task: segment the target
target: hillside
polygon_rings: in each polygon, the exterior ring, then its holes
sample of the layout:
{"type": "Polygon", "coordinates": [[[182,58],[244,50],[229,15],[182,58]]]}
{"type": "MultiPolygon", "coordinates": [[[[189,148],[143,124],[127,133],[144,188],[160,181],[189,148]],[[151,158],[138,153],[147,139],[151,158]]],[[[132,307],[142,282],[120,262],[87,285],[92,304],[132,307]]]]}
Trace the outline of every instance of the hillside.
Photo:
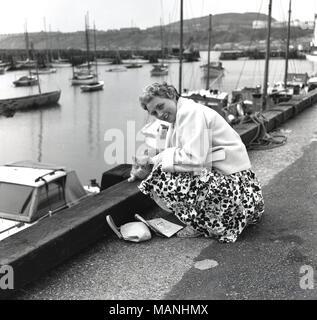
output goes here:
{"type": "MultiPolygon", "coordinates": [[[[252,30],[252,22],[255,20],[261,20],[266,21],[268,17],[264,14],[250,13],[229,13],[214,15],[212,19],[212,42],[213,46],[216,44],[250,42],[252,37],[255,40],[266,40],[266,30],[262,29],[258,30],[252,30]]],[[[143,30],[131,30],[127,29],[103,31],[97,30],[97,46],[98,50],[160,50],[161,46],[161,31],[160,25],[143,30]]],[[[36,33],[30,33],[29,37],[35,49],[44,49],[48,47],[55,49],[85,49],[85,35],[84,31],[80,31],[71,33],[52,32],[46,37],[44,31],[36,33]]],[[[184,20],[184,45],[192,44],[198,47],[202,50],[208,48],[208,33],[209,17],[206,16],[192,19],[184,20]]],[[[179,46],[179,21],[163,26],[164,46],[170,48],[179,46]]],[[[19,34],[0,35],[0,49],[25,49],[24,33],[19,34]]],[[[311,38],[312,31],[302,30],[297,28],[292,31],[292,38],[311,38]]],[[[276,39],[281,40],[285,39],[286,29],[272,29],[272,40],[276,39]]]]}

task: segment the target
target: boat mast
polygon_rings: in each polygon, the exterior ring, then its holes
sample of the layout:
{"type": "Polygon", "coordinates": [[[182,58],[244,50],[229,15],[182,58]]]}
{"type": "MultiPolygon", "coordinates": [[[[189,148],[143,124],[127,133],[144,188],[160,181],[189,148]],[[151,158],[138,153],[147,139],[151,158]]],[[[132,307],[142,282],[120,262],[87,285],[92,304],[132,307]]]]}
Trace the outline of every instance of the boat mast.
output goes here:
{"type": "Polygon", "coordinates": [[[285,70],[284,83],[284,87],[286,91],[287,85],[288,67],[289,52],[290,38],[290,32],[291,14],[291,0],[289,2],[289,6],[288,27],[287,38],[286,49],[285,70]]]}
{"type": "Polygon", "coordinates": [[[264,111],[266,109],[267,105],[267,101],[268,81],[269,66],[270,48],[270,42],[271,24],[271,20],[272,4],[272,0],[269,0],[268,19],[268,25],[267,42],[266,53],[265,68],[265,72],[263,88],[263,94],[262,107],[262,111],[264,111]]]}
{"type": "Polygon", "coordinates": [[[182,69],[183,51],[183,0],[181,0],[180,7],[180,40],[179,65],[179,93],[181,96],[182,90],[182,69]]]}
{"type": "Polygon", "coordinates": [[[164,51],[163,36],[163,22],[161,17],[160,22],[160,27],[161,43],[161,48],[162,62],[161,64],[163,67],[164,63],[164,51]]]}
{"type": "Polygon", "coordinates": [[[206,90],[209,90],[210,72],[210,56],[211,44],[211,40],[212,22],[212,16],[210,13],[209,17],[209,21],[208,38],[208,51],[207,68],[207,73],[206,86],[206,90]]]}
{"type": "Polygon", "coordinates": [[[39,93],[41,96],[41,89],[39,76],[38,65],[38,53],[37,56],[35,56],[33,42],[32,44],[32,53],[35,58],[36,69],[36,73],[38,88],[39,93]]]}
{"type": "Polygon", "coordinates": [[[94,24],[94,50],[95,60],[96,76],[98,82],[98,74],[97,59],[97,54],[96,39],[96,32],[95,21],[94,24]]]}
{"type": "Polygon", "coordinates": [[[25,21],[25,36],[26,48],[27,60],[30,60],[29,45],[29,38],[27,28],[27,21],[25,21]]]}
{"type": "Polygon", "coordinates": [[[49,60],[51,63],[53,59],[52,48],[52,39],[51,30],[51,26],[49,23],[49,33],[48,37],[49,43],[49,60]]]}
{"type": "Polygon", "coordinates": [[[86,40],[87,56],[87,60],[88,70],[90,74],[90,70],[89,53],[89,15],[88,11],[85,17],[85,25],[86,40]]]}
{"type": "Polygon", "coordinates": [[[46,19],[44,16],[43,20],[44,24],[44,28],[45,38],[46,56],[47,63],[48,65],[50,61],[49,60],[49,56],[48,41],[48,37],[46,27],[46,19]]]}

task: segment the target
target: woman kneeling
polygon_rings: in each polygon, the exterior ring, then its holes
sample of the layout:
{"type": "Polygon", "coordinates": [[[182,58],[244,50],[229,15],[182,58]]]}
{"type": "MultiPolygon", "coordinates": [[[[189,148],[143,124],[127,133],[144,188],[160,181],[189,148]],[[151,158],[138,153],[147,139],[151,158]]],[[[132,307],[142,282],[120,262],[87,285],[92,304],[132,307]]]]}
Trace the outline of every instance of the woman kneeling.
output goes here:
{"type": "Polygon", "coordinates": [[[200,236],[213,237],[224,243],[235,242],[247,225],[258,223],[264,211],[264,203],[260,183],[251,169],[251,165],[246,148],[237,132],[217,112],[190,99],[182,98],[172,85],[155,83],[146,88],[140,98],[141,105],[150,115],[169,123],[164,151],[153,157],[148,157],[148,162],[153,164],[153,169],[149,176],[141,182],[139,188],[143,193],[152,197],[159,205],[175,214],[187,227],[178,233],[178,237],[193,237],[200,236]]]}

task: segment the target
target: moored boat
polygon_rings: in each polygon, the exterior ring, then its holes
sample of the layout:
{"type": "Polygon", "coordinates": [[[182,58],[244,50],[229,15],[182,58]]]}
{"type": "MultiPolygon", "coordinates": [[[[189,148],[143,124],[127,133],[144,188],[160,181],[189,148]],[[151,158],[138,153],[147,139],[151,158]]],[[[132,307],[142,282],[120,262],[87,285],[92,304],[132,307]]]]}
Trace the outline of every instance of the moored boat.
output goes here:
{"type": "Polygon", "coordinates": [[[43,74],[47,74],[56,73],[57,69],[56,71],[56,68],[40,68],[42,69],[38,69],[38,71],[33,71],[32,69],[31,73],[32,75],[43,74]]]}
{"type": "Polygon", "coordinates": [[[18,87],[19,86],[32,86],[38,84],[38,78],[36,76],[28,75],[27,76],[23,76],[18,79],[14,81],[13,82],[14,85],[18,87]]]}
{"type": "Polygon", "coordinates": [[[138,63],[131,63],[131,64],[124,66],[129,69],[134,68],[139,68],[143,67],[143,65],[138,63]]]}
{"type": "Polygon", "coordinates": [[[158,65],[153,65],[153,69],[151,71],[151,76],[163,76],[168,74],[168,66],[164,65],[165,64],[162,64],[158,65]]]}
{"type": "Polygon", "coordinates": [[[112,68],[105,70],[107,72],[125,72],[127,71],[126,68],[119,67],[116,67],[112,68]]]}
{"type": "Polygon", "coordinates": [[[75,171],[64,167],[30,161],[21,161],[1,166],[0,167],[0,240],[1,241],[29,227],[41,220],[50,217],[54,214],[77,204],[84,199],[94,194],[87,191],[80,181],[75,171]]]}
{"type": "Polygon", "coordinates": [[[315,14],[315,21],[314,34],[313,38],[311,42],[311,46],[310,51],[307,55],[306,53],[306,59],[313,62],[317,62],[317,14],[315,14]]]}
{"type": "MultiPolygon", "coordinates": [[[[209,62],[209,77],[212,78],[216,78],[224,74],[224,66],[223,68],[222,62],[219,61],[209,62]]],[[[199,66],[203,69],[204,74],[204,78],[208,76],[208,64],[204,64],[206,65],[199,66]]]]}
{"type": "Polygon", "coordinates": [[[32,108],[36,108],[55,104],[60,100],[61,90],[54,91],[25,96],[4,99],[0,99],[0,114],[10,111],[24,110],[32,108]]]}
{"type": "Polygon", "coordinates": [[[28,69],[35,68],[36,66],[36,62],[35,60],[25,59],[27,60],[20,61],[16,61],[16,63],[15,68],[17,69],[21,69],[25,68],[28,69]]]}
{"type": "Polygon", "coordinates": [[[71,67],[72,65],[67,59],[63,59],[59,58],[59,59],[52,60],[51,64],[50,62],[50,67],[54,68],[58,68],[71,67]]]}
{"type": "Polygon", "coordinates": [[[102,90],[104,85],[104,81],[95,81],[95,82],[88,84],[80,86],[80,89],[84,92],[90,92],[95,91],[102,90]]]}
{"type": "Polygon", "coordinates": [[[74,85],[87,85],[95,83],[96,81],[93,75],[80,76],[76,76],[76,74],[71,80],[71,84],[74,85]]]}

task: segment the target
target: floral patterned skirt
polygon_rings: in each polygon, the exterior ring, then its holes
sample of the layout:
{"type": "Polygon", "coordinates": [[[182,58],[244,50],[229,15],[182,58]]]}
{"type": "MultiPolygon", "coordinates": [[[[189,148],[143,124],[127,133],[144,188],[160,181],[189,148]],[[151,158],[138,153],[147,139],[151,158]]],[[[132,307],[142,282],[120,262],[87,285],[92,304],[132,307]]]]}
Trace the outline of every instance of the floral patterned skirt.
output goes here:
{"type": "Polygon", "coordinates": [[[261,218],[264,211],[264,203],[260,184],[252,170],[246,170],[229,175],[224,175],[213,169],[204,168],[199,176],[189,172],[164,172],[159,164],[151,173],[139,186],[141,192],[163,202],[165,206],[175,214],[177,218],[187,225],[192,227],[206,237],[211,237],[215,238],[220,242],[228,243],[235,242],[244,229],[247,225],[257,223],[261,218]]]}

